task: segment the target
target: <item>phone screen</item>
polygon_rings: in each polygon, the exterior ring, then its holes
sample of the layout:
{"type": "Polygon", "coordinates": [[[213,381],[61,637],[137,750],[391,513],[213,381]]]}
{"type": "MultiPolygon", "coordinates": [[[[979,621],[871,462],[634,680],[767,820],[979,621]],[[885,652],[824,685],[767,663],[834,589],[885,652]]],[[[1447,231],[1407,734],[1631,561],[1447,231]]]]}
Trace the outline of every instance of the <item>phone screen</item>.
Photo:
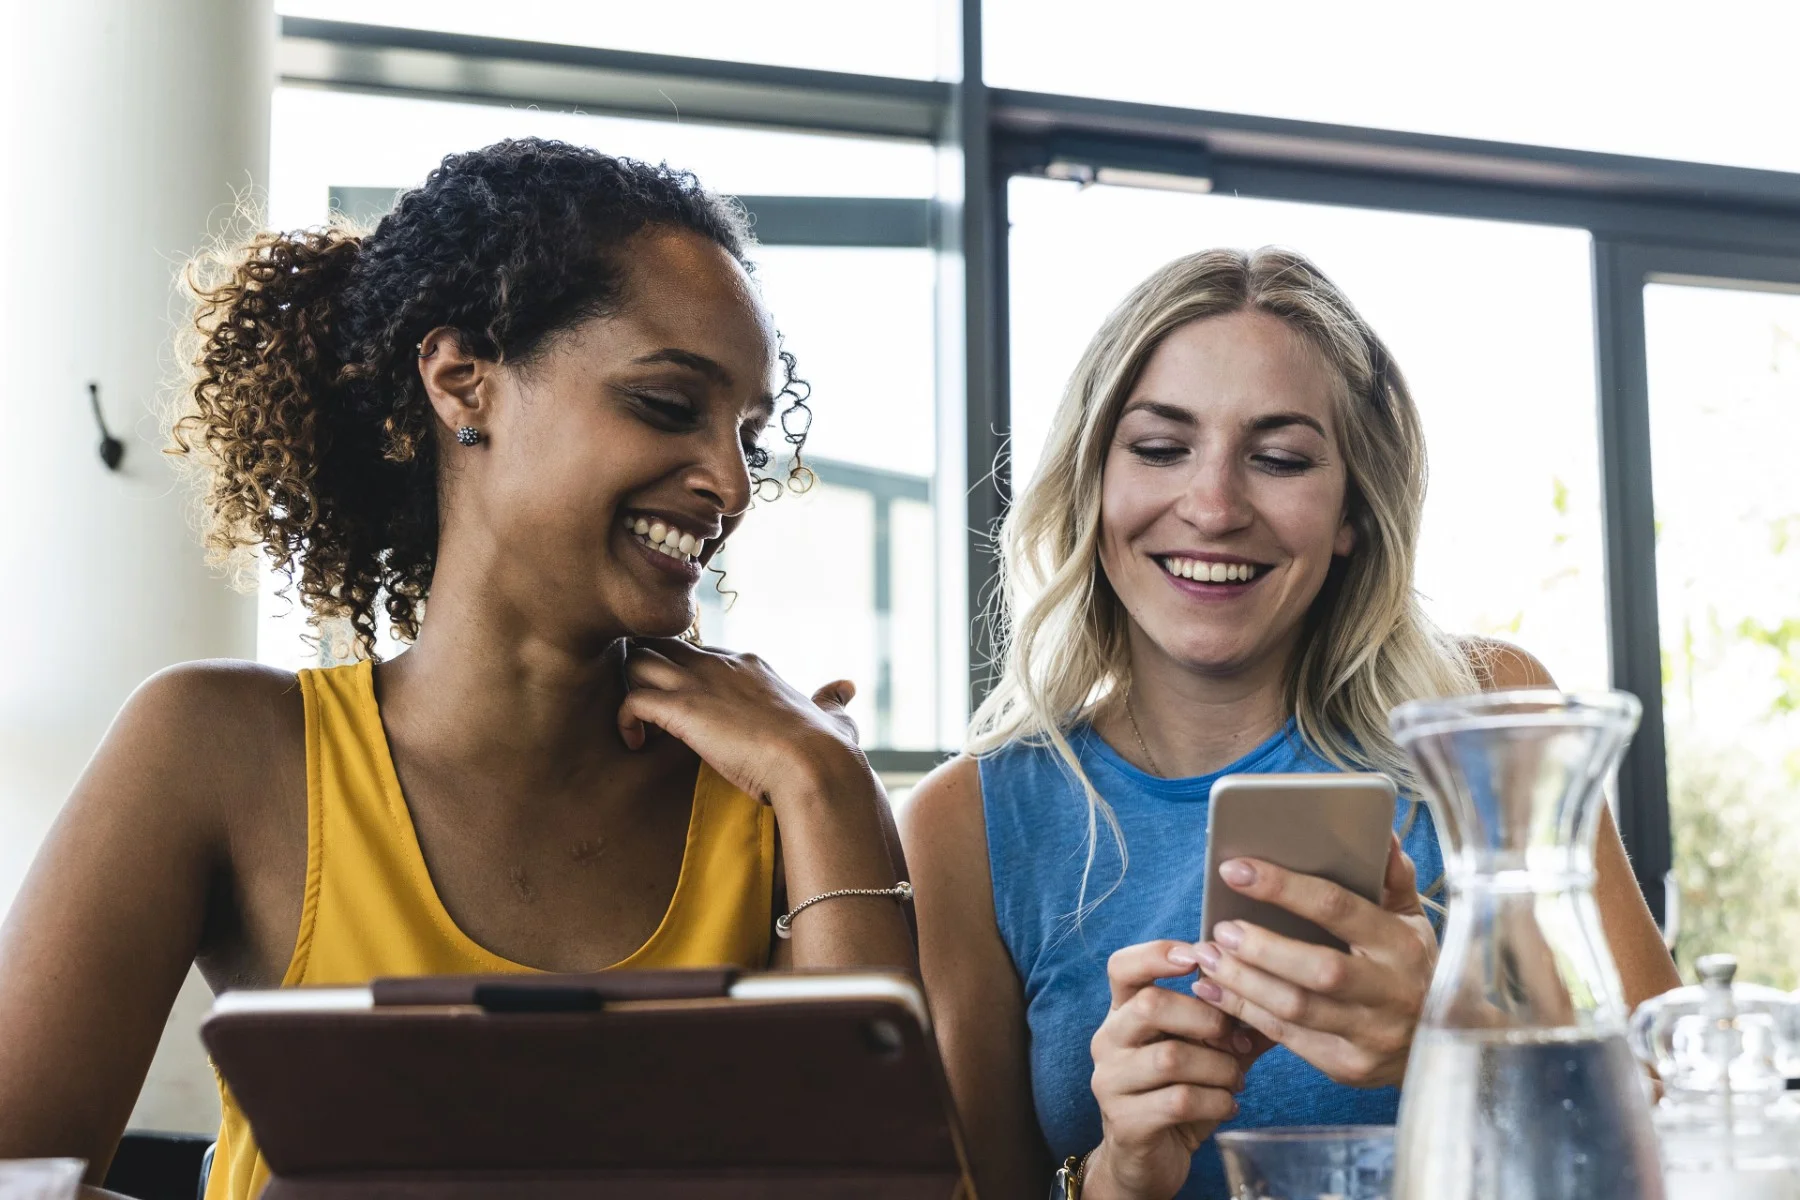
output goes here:
{"type": "Polygon", "coordinates": [[[1203,893],[1201,939],[1208,940],[1219,921],[1242,920],[1298,940],[1344,949],[1344,942],[1308,919],[1234,891],[1218,874],[1219,865],[1234,858],[1254,858],[1303,874],[1323,877],[1375,903],[1380,903],[1395,813],[1396,791],[1391,778],[1379,773],[1324,773],[1316,774],[1226,775],[1214,783],[1209,804],[1207,865],[1203,893]]]}

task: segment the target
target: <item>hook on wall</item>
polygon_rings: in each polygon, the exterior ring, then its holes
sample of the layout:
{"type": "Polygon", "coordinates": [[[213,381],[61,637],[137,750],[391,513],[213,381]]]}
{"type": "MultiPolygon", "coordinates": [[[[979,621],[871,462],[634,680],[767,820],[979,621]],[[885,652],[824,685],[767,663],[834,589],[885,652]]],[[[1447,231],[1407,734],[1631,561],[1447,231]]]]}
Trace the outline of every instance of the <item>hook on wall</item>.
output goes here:
{"type": "Polygon", "coordinates": [[[109,470],[117,471],[124,455],[125,447],[121,441],[111,434],[105,422],[99,399],[99,386],[95,381],[87,384],[93,414],[102,437],[99,447],[100,458],[109,470]]]}

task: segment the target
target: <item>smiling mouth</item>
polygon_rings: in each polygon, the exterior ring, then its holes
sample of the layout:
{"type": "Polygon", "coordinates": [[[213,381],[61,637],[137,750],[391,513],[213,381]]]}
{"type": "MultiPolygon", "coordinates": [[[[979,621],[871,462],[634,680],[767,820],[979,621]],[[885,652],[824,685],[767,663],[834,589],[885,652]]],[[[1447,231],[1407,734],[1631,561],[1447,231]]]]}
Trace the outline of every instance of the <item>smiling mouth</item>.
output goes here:
{"type": "Polygon", "coordinates": [[[1165,573],[1175,577],[1196,582],[1220,584],[1246,584],[1254,580],[1265,568],[1258,564],[1230,562],[1171,556],[1155,558],[1165,573]]]}
{"type": "Polygon", "coordinates": [[[649,549],[686,564],[697,564],[706,546],[706,539],[662,520],[627,514],[623,519],[623,527],[649,549]]]}

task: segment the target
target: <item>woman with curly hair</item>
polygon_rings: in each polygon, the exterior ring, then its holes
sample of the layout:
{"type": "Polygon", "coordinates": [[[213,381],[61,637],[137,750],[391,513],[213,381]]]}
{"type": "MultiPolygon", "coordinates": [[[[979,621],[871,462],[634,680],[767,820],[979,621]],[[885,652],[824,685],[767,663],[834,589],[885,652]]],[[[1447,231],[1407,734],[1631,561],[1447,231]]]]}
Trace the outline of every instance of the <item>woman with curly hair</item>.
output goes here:
{"type": "MultiPolygon", "coordinates": [[[[858,897],[810,907],[777,939],[773,919],[788,903],[839,888],[892,888],[904,874],[884,797],[844,714],[849,682],[799,695],[757,659],[694,645],[695,583],[760,491],[779,490],[758,439],[775,419],[797,458],[809,412],[750,275],[742,217],[685,174],[558,143],[525,139],[449,157],[365,237],[340,229],[262,235],[194,280],[198,345],[175,431],[176,451],[206,470],[210,547],[225,558],[258,546],[291,577],[313,615],[346,618],[372,654],[381,614],[413,647],[391,661],[291,673],[245,663],[189,663],[154,676],[129,700],[58,819],[0,937],[0,1156],[77,1155],[102,1177],[190,961],[215,989],[355,983],[386,975],[707,965],[915,965],[907,915],[893,902],[858,897]]],[[[229,1093],[208,1195],[253,1197],[267,1170],[229,1093]]]]}

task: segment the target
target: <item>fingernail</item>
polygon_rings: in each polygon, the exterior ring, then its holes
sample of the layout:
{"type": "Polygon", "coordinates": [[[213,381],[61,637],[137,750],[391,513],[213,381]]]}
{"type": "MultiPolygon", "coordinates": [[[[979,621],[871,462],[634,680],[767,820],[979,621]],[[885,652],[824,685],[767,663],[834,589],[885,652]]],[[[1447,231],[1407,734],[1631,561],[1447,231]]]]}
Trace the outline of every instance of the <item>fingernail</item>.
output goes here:
{"type": "Polygon", "coordinates": [[[1209,971],[1216,970],[1220,962],[1220,956],[1218,950],[1210,944],[1203,944],[1195,949],[1196,962],[1205,969],[1209,971]]]}
{"type": "Polygon", "coordinates": [[[1249,863],[1243,860],[1234,859],[1221,864],[1219,869],[1221,877],[1228,883],[1234,886],[1246,886],[1255,882],[1257,872],[1249,863]]]}
{"type": "Polygon", "coordinates": [[[1191,969],[1200,964],[1202,959],[1193,946],[1178,944],[1167,951],[1166,956],[1169,961],[1176,966],[1191,969]]]}
{"type": "Polygon", "coordinates": [[[1210,1003],[1219,1003],[1223,997],[1223,992],[1218,986],[1209,980],[1201,979],[1194,984],[1192,989],[1197,996],[1210,1003]]]}
{"type": "Polygon", "coordinates": [[[1242,946],[1243,936],[1240,928],[1235,922],[1221,922],[1216,925],[1213,931],[1213,937],[1221,945],[1228,949],[1235,950],[1242,946]]]}
{"type": "Polygon", "coordinates": [[[1239,1031],[1233,1035],[1231,1043],[1236,1052],[1240,1054],[1248,1054],[1253,1048],[1253,1043],[1251,1039],[1246,1033],[1239,1031]]]}

